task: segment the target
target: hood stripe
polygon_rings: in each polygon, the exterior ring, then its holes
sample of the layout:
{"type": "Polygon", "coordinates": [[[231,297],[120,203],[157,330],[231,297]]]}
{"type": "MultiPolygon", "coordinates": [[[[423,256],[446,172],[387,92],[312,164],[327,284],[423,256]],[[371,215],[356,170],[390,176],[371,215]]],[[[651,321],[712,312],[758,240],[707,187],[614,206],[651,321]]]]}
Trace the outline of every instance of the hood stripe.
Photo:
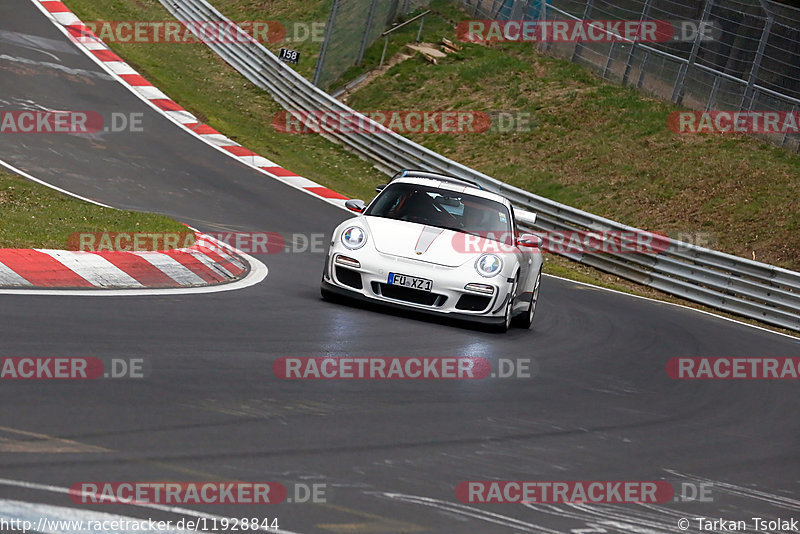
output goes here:
{"type": "Polygon", "coordinates": [[[415,246],[415,253],[420,254],[426,252],[432,244],[444,231],[444,229],[427,226],[424,226],[422,230],[415,246]]]}

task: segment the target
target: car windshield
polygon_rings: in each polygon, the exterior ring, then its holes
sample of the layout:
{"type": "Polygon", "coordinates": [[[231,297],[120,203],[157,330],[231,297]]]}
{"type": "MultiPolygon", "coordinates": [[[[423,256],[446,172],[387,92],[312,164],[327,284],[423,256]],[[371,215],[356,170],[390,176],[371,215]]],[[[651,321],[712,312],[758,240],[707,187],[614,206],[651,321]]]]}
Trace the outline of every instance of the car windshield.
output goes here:
{"type": "Polygon", "coordinates": [[[500,241],[506,241],[512,237],[511,219],[508,209],[502,203],[469,194],[406,183],[396,183],[388,185],[366,211],[364,215],[407,221],[481,236],[500,241]]]}

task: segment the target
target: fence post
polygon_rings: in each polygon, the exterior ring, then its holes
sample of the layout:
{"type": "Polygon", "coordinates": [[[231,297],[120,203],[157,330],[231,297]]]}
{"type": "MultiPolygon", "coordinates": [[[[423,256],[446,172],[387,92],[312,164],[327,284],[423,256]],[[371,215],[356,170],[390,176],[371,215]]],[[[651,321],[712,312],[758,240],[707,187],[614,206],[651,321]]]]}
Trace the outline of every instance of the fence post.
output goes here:
{"type": "Polygon", "coordinates": [[[368,15],[367,21],[364,32],[356,64],[360,65],[362,63],[365,52],[368,44],[370,33],[371,28],[374,22],[375,11],[378,0],[372,0],[369,10],[368,15]]]}
{"type": "Polygon", "coordinates": [[[615,40],[612,40],[606,62],[603,72],[602,76],[604,79],[608,79],[608,73],[611,67],[613,55],[615,50],[616,42],[615,40]]]}
{"type": "Polygon", "coordinates": [[[519,20],[523,19],[523,12],[524,8],[527,4],[526,0],[514,0],[511,12],[509,16],[509,20],[519,20]]]}
{"type": "MultiPolygon", "coordinates": [[[[593,5],[593,0],[587,0],[587,1],[582,18],[582,23],[589,19],[593,5]]],[[[580,57],[580,52],[582,49],[582,42],[578,41],[575,46],[575,47],[571,61],[574,62],[580,57]]]]}
{"type": "Polygon", "coordinates": [[[502,7],[502,0],[493,0],[493,3],[489,13],[487,14],[488,18],[493,19],[497,19],[499,12],[502,7]],[[499,7],[498,3],[500,3],[499,7]]]}
{"type": "Polygon", "coordinates": [[[719,76],[715,76],[714,81],[706,106],[705,111],[707,112],[713,109],[716,104],[716,100],[719,88],[721,77],[719,76]]]}
{"type": "Polygon", "coordinates": [[[332,0],[332,6],[327,25],[324,38],[316,66],[312,82],[316,86],[318,87],[326,56],[338,7],[339,0],[332,0]]]}
{"type": "MultiPolygon", "coordinates": [[[[545,25],[547,21],[547,0],[539,0],[540,4],[539,27],[542,28],[544,23],[545,25]]],[[[550,43],[543,40],[541,43],[540,49],[546,53],[550,48],[550,43]]],[[[539,35],[544,35],[543,30],[539,30],[539,35]]]]}
{"type": "Polygon", "coordinates": [[[754,100],[754,87],[758,77],[765,50],[771,31],[774,21],[772,14],[766,10],[767,18],[761,37],[754,61],[749,75],[746,89],[740,106],[740,110],[746,109],[751,111],[754,100]]]}
{"type": "Polygon", "coordinates": [[[684,95],[685,79],[689,69],[695,64],[701,43],[704,28],[707,23],[714,0],[706,0],[697,33],[695,37],[690,55],[687,63],[681,65],[675,85],[672,97],[672,101],[677,104],[681,104],[684,95]]]}
{"type": "MultiPolygon", "coordinates": [[[[788,138],[788,128],[784,133],[781,144],[781,148],[785,146],[788,138]]],[[[797,108],[797,104],[793,104],[792,108],[790,113],[796,117],[797,108]]]]}
{"type": "MultiPolygon", "coordinates": [[[[626,84],[632,67],[632,61],[639,41],[634,41],[631,46],[627,61],[625,71],[622,80],[622,84],[626,84]]],[[[652,0],[645,0],[645,3],[643,7],[642,12],[639,23],[639,27],[641,28],[642,24],[649,16],[650,9],[652,0]]]]}
{"type": "Polygon", "coordinates": [[[637,90],[642,88],[646,71],[646,68],[650,58],[650,51],[644,53],[645,54],[640,65],[640,71],[639,76],[637,82],[637,90]]]}

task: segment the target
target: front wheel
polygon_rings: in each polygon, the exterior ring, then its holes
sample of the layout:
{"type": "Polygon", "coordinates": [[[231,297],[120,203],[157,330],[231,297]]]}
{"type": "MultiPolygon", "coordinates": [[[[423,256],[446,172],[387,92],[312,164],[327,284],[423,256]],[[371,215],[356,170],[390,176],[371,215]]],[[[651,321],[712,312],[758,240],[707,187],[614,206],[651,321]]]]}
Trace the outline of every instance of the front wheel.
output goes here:
{"type": "Polygon", "coordinates": [[[528,310],[523,314],[514,318],[513,321],[514,326],[525,329],[527,329],[531,327],[534,317],[538,298],[541,279],[541,270],[537,276],[528,310]]]}
{"type": "Polygon", "coordinates": [[[504,321],[494,328],[497,333],[506,333],[511,326],[513,321],[513,315],[512,317],[514,297],[516,293],[518,278],[513,283],[505,308],[504,321]]]}

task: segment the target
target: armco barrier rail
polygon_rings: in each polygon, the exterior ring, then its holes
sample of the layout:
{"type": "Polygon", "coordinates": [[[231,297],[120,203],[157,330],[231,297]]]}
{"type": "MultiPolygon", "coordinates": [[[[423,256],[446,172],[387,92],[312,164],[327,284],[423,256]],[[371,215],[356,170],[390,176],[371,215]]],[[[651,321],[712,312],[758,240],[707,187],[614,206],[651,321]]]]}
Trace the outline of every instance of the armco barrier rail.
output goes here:
{"type": "MultiPolygon", "coordinates": [[[[667,250],[658,254],[621,253],[562,254],[569,258],[650,287],[715,308],[800,332],[800,273],[680,242],[670,240],[667,250]]],[[[442,156],[393,132],[381,133],[324,133],[325,137],[343,144],[389,175],[401,168],[414,168],[445,173],[477,182],[486,189],[504,195],[521,208],[538,214],[533,230],[567,232],[642,232],[634,228],[564,205],[511,186],[442,156]]],[[[266,90],[288,111],[329,111],[355,113],[352,109],[315,87],[260,44],[242,32],[242,42],[210,42],[206,44],[253,83],[266,90]]],[[[159,0],[180,21],[230,21],[204,0],[159,0]]]]}

